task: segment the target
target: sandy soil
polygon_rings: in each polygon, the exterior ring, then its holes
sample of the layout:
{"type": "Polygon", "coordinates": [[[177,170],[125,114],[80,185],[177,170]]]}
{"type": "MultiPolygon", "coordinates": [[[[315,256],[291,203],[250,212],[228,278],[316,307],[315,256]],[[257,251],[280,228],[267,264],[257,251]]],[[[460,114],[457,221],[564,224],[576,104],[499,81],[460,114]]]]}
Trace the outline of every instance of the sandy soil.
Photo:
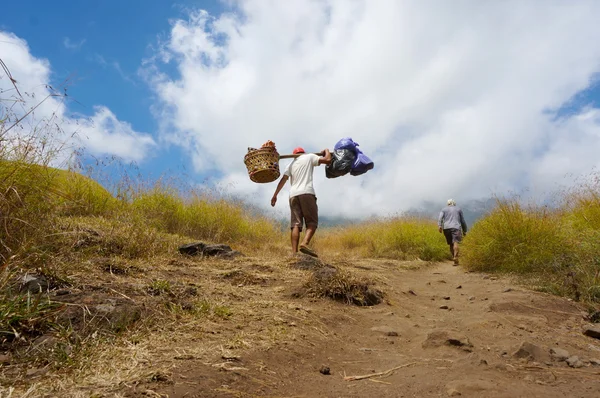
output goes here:
{"type": "Polygon", "coordinates": [[[250,262],[234,264],[246,276],[256,274],[255,283],[244,285],[243,281],[232,287],[246,291],[237,296],[252,309],[236,326],[208,325],[202,332],[213,336],[229,331],[229,345],[206,355],[189,355],[200,342],[190,334],[177,336],[178,353],[172,353],[164,377],[121,389],[118,393],[130,397],[416,397],[460,396],[471,397],[600,397],[600,366],[593,361],[600,359],[600,341],[583,335],[585,308],[569,300],[531,291],[514,284],[508,279],[467,272],[449,263],[427,264],[376,260],[362,260],[345,266],[357,274],[370,276],[386,294],[386,302],[372,307],[358,307],[328,300],[306,297],[298,298],[293,294],[297,284],[289,283],[294,274],[300,280],[304,271],[290,270],[289,278],[277,276],[287,270],[250,262]],[[549,352],[554,348],[564,349],[581,361],[573,367],[549,352]],[[237,330],[239,344],[231,344],[232,330],[237,330]],[[353,376],[365,376],[354,381],[353,376]]]}

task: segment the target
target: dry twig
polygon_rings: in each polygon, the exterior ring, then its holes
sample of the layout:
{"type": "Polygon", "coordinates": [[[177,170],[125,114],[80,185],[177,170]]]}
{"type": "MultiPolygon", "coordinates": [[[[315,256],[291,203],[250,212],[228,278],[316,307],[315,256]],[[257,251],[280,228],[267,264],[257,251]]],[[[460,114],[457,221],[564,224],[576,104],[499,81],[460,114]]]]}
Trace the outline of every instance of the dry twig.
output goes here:
{"type": "Polygon", "coordinates": [[[394,371],[398,369],[410,366],[415,364],[418,362],[411,362],[411,363],[400,365],[385,371],[365,375],[353,376],[348,376],[344,377],[345,382],[346,381],[352,381],[372,378],[377,377],[386,376],[390,374],[394,371]]]}

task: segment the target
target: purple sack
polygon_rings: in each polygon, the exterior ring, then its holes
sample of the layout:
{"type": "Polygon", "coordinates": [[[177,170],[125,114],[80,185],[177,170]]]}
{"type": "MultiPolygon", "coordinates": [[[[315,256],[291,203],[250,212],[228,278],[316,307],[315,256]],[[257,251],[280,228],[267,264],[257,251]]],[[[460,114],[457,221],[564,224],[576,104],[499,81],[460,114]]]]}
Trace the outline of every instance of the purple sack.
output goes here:
{"type": "Polygon", "coordinates": [[[351,137],[345,137],[347,138],[343,138],[336,143],[334,147],[334,150],[346,149],[347,150],[356,150],[359,145],[359,144],[353,141],[351,137]]]}
{"type": "Polygon", "coordinates": [[[350,172],[351,175],[356,176],[363,174],[370,170],[374,168],[374,162],[367,156],[358,148],[356,148],[357,155],[350,172]]]}

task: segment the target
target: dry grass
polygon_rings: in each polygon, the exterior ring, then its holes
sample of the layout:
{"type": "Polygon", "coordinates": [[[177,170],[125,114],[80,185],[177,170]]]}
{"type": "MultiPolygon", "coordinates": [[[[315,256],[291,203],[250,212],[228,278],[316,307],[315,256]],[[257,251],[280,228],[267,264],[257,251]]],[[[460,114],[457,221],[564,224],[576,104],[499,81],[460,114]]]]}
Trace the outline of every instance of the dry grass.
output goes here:
{"type": "Polygon", "coordinates": [[[305,285],[306,293],[318,297],[325,297],[351,304],[362,306],[371,306],[381,303],[383,299],[383,293],[373,287],[373,282],[367,278],[363,277],[358,277],[347,269],[331,267],[323,267],[314,271],[305,285]]]}
{"type": "MultiPolygon", "coordinates": [[[[91,268],[77,277],[84,287],[94,281],[97,287],[109,282],[114,290],[131,298],[145,310],[144,316],[133,327],[115,335],[106,333],[90,334],[76,347],[73,343],[69,349],[69,361],[50,364],[38,362],[35,366],[49,369],[49,375],[60,370],[61,378],[45,377],[33,382],[16,364],[2,370],[2,385],[12,385],[16,397],[29,392],[30,397],[49,395],[76,397],[91,396],[124,396],[129,386],[146,383],[150,385],[155,378],[170,378],[170,369],[191,359],[216,368],[232,366],[226,359],[238,357],[249,350],[265,350],[283,342],[288,342],[321,335],[324,329],[319,316],[290,303],[293,299],[287,291],[294,286],[300,287],[306,280],[308,272],[290,269],[287,263],[248,257],[230,261],[191,258],[174,254],[147,260],[135,260],[134,265],[142,271],[137,275],[111,274],[98,268],[91,268]],[[245,277],[238,279],[231,277],[240,274],[242,269],[245,277]]],[[[113,292],[109,297],[118,298],[118,294],[113,292]]]]}
{"type": "Polygon", "coordinates": [[[578,301],[593,303],[600,303],[600,219],[600,192],[598,184],[578,186],[575,190],[564,193],[559,206],[552,208],[545,206],[524,206],[516,199],[507,199],[499,200],[495,209],[473,226],[463,245],[463,263],[469,270],[495,272],[505,272],[519,274],[528,283],[534,285],[536,289],[573,298],[578,301]]]}
{"type": "Polygon", "coordinates": [[[352,226],[341,228],[337,228],[321,232],[317,239],[316,244],[319,249],[331,254],[337,254],[351,257],[355,256],[369,258],[387,258],[405,260],[439,261],[448,259],[448,249],[444,239],[438,232],[436,222],[431,220],[408,217],[401,217],[392,219],[367,222],[352,226]]]}

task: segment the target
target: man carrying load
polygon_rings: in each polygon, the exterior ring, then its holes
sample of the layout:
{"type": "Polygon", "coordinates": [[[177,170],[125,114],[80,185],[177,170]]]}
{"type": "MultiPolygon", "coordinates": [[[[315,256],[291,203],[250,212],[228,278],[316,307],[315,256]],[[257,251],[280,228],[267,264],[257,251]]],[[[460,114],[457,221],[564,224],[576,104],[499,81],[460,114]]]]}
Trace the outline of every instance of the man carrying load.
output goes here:
{"type": "Polygon", "coordinates": [[[291,182],[289,202],[291,214],[291,242],[293,255],[299,251],[315,257],[318,257],[314,251],[309,248],[309,244],[318,226],[318,213],[317,200],[313,184],[313,177],[314,167],[323,164],[328,164],[332,161],[332,156],[329,149],[325,149],[322,156],[314,154],[306,154],[303,148],[297,147],[292,154],[300,154],[287,167],[281,179],[271,200],[271,205],[275,206],[277,200],[277,196],[289,178],[291,182]],[[306,231],[302,243],[300,243],[300,234],[302,230],[303,222],[306,226],[306,231]]]}

